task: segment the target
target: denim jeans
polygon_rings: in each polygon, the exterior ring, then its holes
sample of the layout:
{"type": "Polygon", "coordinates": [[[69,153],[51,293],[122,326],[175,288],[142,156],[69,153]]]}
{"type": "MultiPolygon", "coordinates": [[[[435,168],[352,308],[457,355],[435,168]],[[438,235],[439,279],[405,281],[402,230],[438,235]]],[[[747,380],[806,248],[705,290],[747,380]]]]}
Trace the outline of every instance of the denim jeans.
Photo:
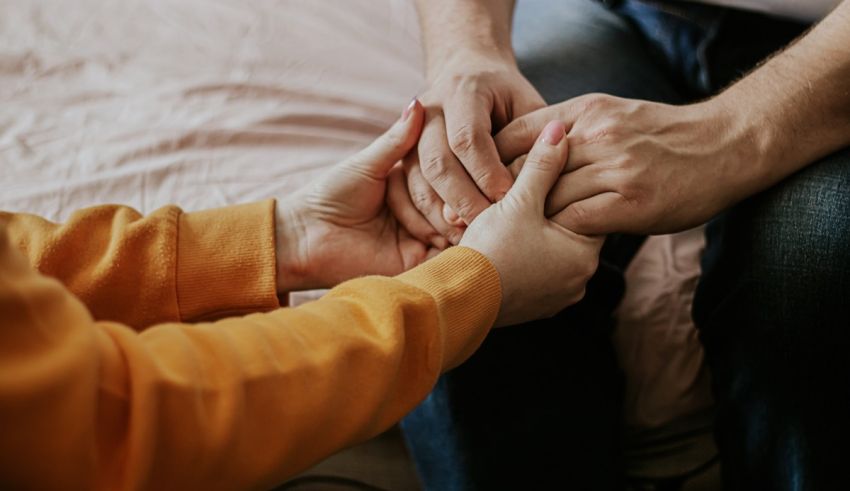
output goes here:
{"type": "MultiPolygon", "coordinates": [[[[708,225],[702,277],[696,293],[693,315],[703,340],[717,404],[716,435],[726,489],[834,489],[846,480],[841,468],[850,453],[850,339],[850,149],[813,164],[770,189],[724,212],[708,225]]],[[[614,323],[611,315],[623,292],[622,272],[641,239],[623,236],[610,239],[603,251],[603,266],[591,282],[586,299],[551,319],[493,331],[469,361],[443,376],[432,393],[402,424],[426,490],[624,489],[621,410],[623,381],[609,338],[614,323]]],[[[669,7],[629,0],[609,9],[589,0],[525,0],[517,3],[514,43],[521,69],[551,104],[591,91],[679,104],[714,93],[805,29],[802,25],[719,8],[681,4],[669,7]]]]}

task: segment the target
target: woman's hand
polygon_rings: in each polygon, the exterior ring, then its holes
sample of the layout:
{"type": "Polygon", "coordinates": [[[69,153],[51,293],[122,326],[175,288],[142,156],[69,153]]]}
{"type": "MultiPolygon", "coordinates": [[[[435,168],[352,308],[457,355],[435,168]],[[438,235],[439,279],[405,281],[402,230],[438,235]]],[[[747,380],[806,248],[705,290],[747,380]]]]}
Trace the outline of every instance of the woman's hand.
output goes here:
{"type": "Polygon", "coordinates": [[[386,206],[387,178],[400,159],[415,146],[422,128],[424,111],[420,103],[414,100],[390,129],[364,150],[329,170],[315,183],[288,199],[278,203],[277,230],[278,290],[284,292],[329,287],[351,278],[370,274],[395,275],[417,265],[436,252],[430,245],[416,239],[401,226],[386,206]]]}
{"type": "Polygon", "coordinates": [[[568,151],[564,124],[553,120],[543,130],[530,152],[515,182],[504,199],[489,207],[470,224],[459,245],[470,247],[484,254],[499,271],[502,288],[502,302],[496,326],[504,326],[553,315],[569,305],[578,302],[584,295],[586,283],[596,270],[603,238],[579,235],[545,217],[544,209],[547,196],[564,169],[568,151]]]}

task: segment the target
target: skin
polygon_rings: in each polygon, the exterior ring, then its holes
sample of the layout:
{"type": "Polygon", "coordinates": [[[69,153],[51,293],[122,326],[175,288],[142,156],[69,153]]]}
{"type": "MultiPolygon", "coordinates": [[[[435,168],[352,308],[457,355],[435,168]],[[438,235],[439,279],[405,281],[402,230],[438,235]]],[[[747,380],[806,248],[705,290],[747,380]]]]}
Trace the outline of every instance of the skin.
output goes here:
{"type": "Polygon", "coordinates": [[[348,279],[367,274],[396,275],[419,264],[439,251],[410,235],[389,210],[385,200],[390,173],[400,160],[416,143],[422,127],[424,110],[420,103],[414,100],[399,120],[386,132],[365,149],[336,166],[311,185],[277,205],[276,230],[277,241],[278,289],[280,293],[330,287],[348,279]]]}
{"type": "MultiPolygon", "coordinates": [[[[697,104],[676,106],[616,98],[597,94],[580,97],[514,118],[494,137],[501,159],[486,160],[493,171],[528,152],[542,126],[554,118],[566,123],[571,150],[566,177],[555,186],[547,202],[547,214],[574,231],[589,234],[624,232],[647,234],[679,231],[698,225],[743,199],[769,187],[820,158],[850,143],[850,5],[846,0],[808,34],[714,98],[697,104]]],[[[427,51],[451,45],[457,53],[475,53],[472,59],[486,52],[488,46],[503,46],[509,42],[509,17],[502,12],[507,2],[458,2],[454,7],[437,0],[419,2],[427,51]],[[434,20],[443,17],[461,18],[471,32],[458,32],[458,25],[441,27],[434,20]],[[479,26],[497,25],[480,30],[479,26]]],[[[468,172],[454,181],[444,179],[438,192],[443,197],[467,188],[474,173],[462,158],[468,172]]],[[[504,71],[515,68],[513,61],[503,57],[504,71]]],[[[442,70],[454,70],[455,65],[446,63],[442,70]]],[[[489,155],[489,150],[477,150],[482,155],[489,155]]],[[[441,67],[428,67],[438,73],[441,67]]],[[[488,141],[482,136],[473,141],[488,141]]]]}
{"type": "MultiPolygon", "coordinates": [[[[419,96],[426,108],[425,121],[419,145],[404,161],[405,185],[415,210],[402,210],[406,203],[392,202],[393,210],[399,216],[420,216],[421,220],[408,219],[405,223],[419,239],[433,241],[437,233],[457,245],[467,224],[491,204],[505,195],[513,182],[511,174],[502,166],[496,165],[498,154],[492,135],[516,117],[545,106],[543,99],[518,70],[510,43],[510,25],[514,2],[497,0],[486,2],[468,1],[422,0],[417,2],[426,46],[426,73],[429,88],[419,96]],[[471,23],[466,19],[479,19],[471,23]]],[[[394,183],[394,188],[400,188],[402,183],[394,183]]]]}
{"type": "Polygon", "coordinates": [[[550,120],[557,117],[570,127],[571,154],[563,180],[556,185],[548,200],[547,212],[560,223],[582,234],[605,234],[615,232],[658,234],[685,230],[701,224],[732,205],[771,186],[817,160],[850,144],[850,2],[844,2],[812,31],[733,86],[706,102],[684,106],[674,106],[593,94],[557,104],[515,120],[495,136],[502,158],[509,161],[526,152],[536,133],[550,120]]]}
{"type": "Polygon", "coordinates": [[[545,216],[546,197],[564,169],[568,153],[568,144],[563,123],[553,120],[545,127],[533,146],[514,184],[503,199],[488,208],[472,222],[461,241],[461,245],[473,248],[487,256],[499,271],[502,281],[503,300],[496,326],[515,325],[529,320],[551,316],[584,297],[586,283],[596,270],[603,238],[578,235],[545,216]]]}
{"type": "MultiPolygon", "coordinates": [[[[415,100],[401,118],[383,135],[361,152],[331,169],[311,186],[278,205],[276,231],[277,243],[278,289],[281,294],[293,291],[330,287],[348,279],[369,274],[396,275],[441,252],[429,242],[417,239],[404,228],[389,208],[389,181],[403,175],[397,162],[415,146],[424,121],[425,108],[415,100]]],[[[583,297],[585,286],[597,264],[602,239],[575,234],[546,218],[544,211],[546,196],[561,174],[567,158],[567,143],[563,122],[553,122],[554,130],[547,128],[549,139],[536,139],[525,167],[520,171],[517,182],[502,201],[485,209],[464,234],[462,245],[475,249],[487,257],[499,272],[503,294],[497,325],[508,325],[552,315],[583,297]],[[570,250],[570,260],[540,261],[541,257],[553,258],[570,250]]]]}

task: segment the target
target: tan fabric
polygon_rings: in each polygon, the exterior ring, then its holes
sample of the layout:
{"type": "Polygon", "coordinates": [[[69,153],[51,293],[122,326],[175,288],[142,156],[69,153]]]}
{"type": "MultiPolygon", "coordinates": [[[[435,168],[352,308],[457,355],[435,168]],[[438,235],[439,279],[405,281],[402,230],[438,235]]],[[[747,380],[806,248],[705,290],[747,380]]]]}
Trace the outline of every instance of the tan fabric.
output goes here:
{"type": "Polygon", "coordinates": [[[703,361],[703,351],[691,318],[691,307],[694,292],[700,273],[699,260],[704,247],[703,227],[679,234],[651,237],[631,264],[626,275],[627,288],[624,300],[618,311],[618,326],[614,336],[614,342],[621,365],[627,375],[625,401],[626,406],[625,421],[631,430],[657,428],[680,419],[688,419],[697,414],[703,414],[713,406],[710,390],[710,378],[703,361]]]}
{"type": "MultiPolygon", "coordinates": [[[[284,0],[276,2],[233,0],[0,0],[0,209],[35,213],[54,220],[65,219],[75,209],[100,203],[123,203],[147,213],[171,202],[195,210],[284,196],[314,177],[321,170],[367,144],[388,125],[423,84],[416,18],[410,0],[284,0]]],[[[651,240],[640,256],[651,259],[629,271],[629,293],[620,311],[629,334],[619,337],[629,380],[627,421],[637,425],[659,425],[693,411],[705,401],[704,386],[698,385],[699,347],[684,308],[694,281],[679,274],[682,260],[694,269],[696,256],[680,241],[651,240]],[[670,363],[665,353],[680,353],[679,363],[670,363]]]]}

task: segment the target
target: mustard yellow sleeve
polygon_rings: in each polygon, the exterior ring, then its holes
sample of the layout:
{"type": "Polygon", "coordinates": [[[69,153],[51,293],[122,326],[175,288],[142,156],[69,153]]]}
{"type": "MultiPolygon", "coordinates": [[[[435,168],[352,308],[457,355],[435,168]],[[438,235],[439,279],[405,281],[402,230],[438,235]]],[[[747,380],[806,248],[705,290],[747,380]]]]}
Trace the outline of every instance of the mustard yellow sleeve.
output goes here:
{"type": "Polygon", "coordinates": [[[174,206],[164,207],[145,217],[129,207],[113,205],[96,206],[76,212],[64,224],[56,224],[34,215],[0,213],[0,223],[5,223],[11,240],[27,257],[31,265],[43,274],[57,279],[85,304],[95,319],[117,321],[140,329],[160,322],[204,320],[276,308],[278,304],[275,288],[274,200],[186,214],[174,206]]]}
{"type": "Polygon", "coordinates": [[[367,277],[344,283],[319,300],[305,305],[196,325],[168,323],[137,332],[119,323],[94,320],[88,309],[59,282],[34,271],[0,226],[0,485],[1,489],[152,489],[268,489],[333,452],[377,434],[397,421],[426,395],[442,371],[461,362],[480,344],[497,314],[501,295],[498,273],[484,257],[469,248],[453,248],[421,266],[396,278],[367,277]]]}

